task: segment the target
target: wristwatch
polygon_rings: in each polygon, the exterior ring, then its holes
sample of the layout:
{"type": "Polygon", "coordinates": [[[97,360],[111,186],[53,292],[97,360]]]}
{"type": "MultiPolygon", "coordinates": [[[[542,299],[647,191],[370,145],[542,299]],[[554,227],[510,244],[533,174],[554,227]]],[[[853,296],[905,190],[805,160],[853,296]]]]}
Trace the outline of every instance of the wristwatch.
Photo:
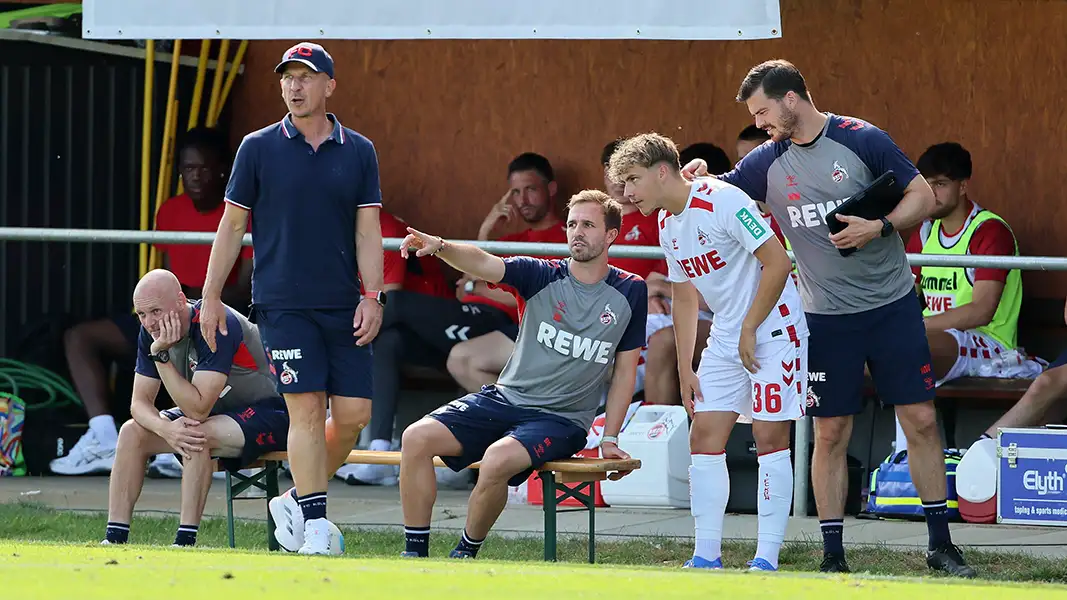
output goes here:
{"type": "Polygon", "coordinates": [[[385,293],[381,291],[377,291],[375,292],[367,292],[361,296],[365,299],[372,299],[378,302],[379,305],[383,307],[385,306],[387,301],[387,297],[385,293]]]}
{"type": "Polygon", "coordinates": [[[617,436],[612,436],[606,435],[602,437],[601,444],[608,443],[612,443],[618,445],[618,440],[617,436]]]}
{"type": "Polygon", "coordinates": [[[893,224],[885,217],[879,217],[883,224],[881,231],[881,237],[887,237],[893,233],[895,229],[893,224]]]}
{"type": "Polygon", "coordinates": [[[168,350],[164,349],[156,353],[149,355],[151,359],[155,362],[162,363],[168,363],[170,358],[168,350]]]}

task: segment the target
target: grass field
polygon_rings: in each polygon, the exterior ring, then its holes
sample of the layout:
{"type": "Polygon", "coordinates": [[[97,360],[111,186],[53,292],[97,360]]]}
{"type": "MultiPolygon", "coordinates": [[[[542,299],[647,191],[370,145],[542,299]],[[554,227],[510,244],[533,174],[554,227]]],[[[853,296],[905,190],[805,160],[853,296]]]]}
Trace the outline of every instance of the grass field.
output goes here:
{"type": "Polygon", "coordinates": [[[269,594],[277,597],[348,598],[355,596],[388,599],[418,597],[491,598],[506,595],[509,600],[551,597],[645,599],[653,595],[659,600],[721,595],[732,600],[817,600],[853,598],[898,600],[907,596],[981,593],[983,600],[1067,598],[1067,589],[1043,585],[985,584],[944,579],[919,581],[856,577],[730,572],[697,572],[663,568],[543,564],[494,561],[466,561],[358,558],[310,557],[212,549],[184,549],[0,542],[0,570],[5,598],[65,598],[118,600],[128,598],[262,598],[269,594]]]}
{"type": "MultiPolygon", "coordinates": [[[[886,577],[928,575],[922,552],[902,552],[883,547],[851,548],[849,558],[856,576],[842,578],[803,573],[817,570],[822,548],[808,544],[789,544],[782,550],[782,573],[770,574],[689,572],[677,568],[692,554],[690,541],[667,539],[605,539],[598,542],[598,566],[585,565],[584,538],[566,539],[560,544],[560,565],[542,563],[542,539],[490,537],[476,561],[396,560],[403,541],[399,531],[345,530],[347,551],[345,557],[325,558],[267,553],[264,523],[237,521],[238,550],[227,549],[225,521],[210,518],[202,524],[197,549],[171,549],[177,517],[136,516],[132,525],[130,547],[99,547],[106,518],[103,514],[63,511],[25,503],[0,505],[0,590],[9,598],[116,598],[206,594],[234,597],[292,592],[350,596],[361,591],[390,592],[383,600],[419,595],[506,593],[509,600],[527,597],[545,598],[547,588],[562,596],[571,590],[580,597],[640,598],[652,594],[664,598],[722,591],[732,598],[777,598],[827,600],[830,596],[876,598],[919,592],[942,592],[942,585],[965,591],[980,585],[983,598],[1067,598],[1067,587],[1056,585],[1002,586],[1000,582],[1067,582],[1066,561],[970,551],[967,557],[983,577],[1001,581],[976,583],[935,576],[903,581],[886,577]],[[459,576],[446,575],[446,569],[459,569],[459,576]]],[[[723,546],[726,565],[740,568],[752,555],[754,544],[729,542],[723,546]]],[[[432,555],[443,557],[456,541],[452,532],[437,532],[432,539],[432,555]]]]}

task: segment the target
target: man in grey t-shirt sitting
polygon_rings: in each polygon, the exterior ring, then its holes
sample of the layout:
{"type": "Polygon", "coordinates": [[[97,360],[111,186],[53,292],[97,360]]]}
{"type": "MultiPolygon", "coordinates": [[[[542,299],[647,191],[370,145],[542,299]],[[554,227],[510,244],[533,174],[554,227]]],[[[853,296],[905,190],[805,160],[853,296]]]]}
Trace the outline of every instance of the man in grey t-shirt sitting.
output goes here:
{"type": "Polygon", "coordinates": [[[183,458],[180,519],[174,545],[194,546],[214,468],[212,457],[219,457],[224,468],[234,472],[267,452],[286,449],[289,419],[285,404],[279,395],[256,327],[238,312],[226,307],[227,335],[217,335],[214,353],[207,346],[198,328],[200,302],[188,303],[177,278],[167,270],[152,270],[139,281],[133,295],[133,305],[141,323],[131,407],[132,418],[120,430],[109,489],[109,512],[104,544],[127,543],[134,506],[143,485],[146,459],[158,453],[175,452],[183,458]],[[160,412],[153,404],[162,384],[178,407],[160,412]]]}
{"type": "Polygon", "coordinates": [[[608,265],[608,247],[620,235],[621,205],[603,192],[588,189],[570,198],[566,225],[570,259],[549,260],[518,256],[502,260],[471,245],[450,242],[410,229],[400,249],[404,256],[414,247],[418,256],[434,254],[455,268],[484,281],[511,286],[525,303],[515,347],[496,384],[448,403],[409,427],[403,434],[400,482],[406,545],[403,557],[428,557],[429,527],[436,489],[433,459],[437,455],[455,472],[481,460],[478,483],[471,495],[465,529],[459,544],[449,555],[454,558],[473,558],[506,504],[508,485],[518,485],[545,462],[571,457],[585,446],[588,431],[605,390],[607,394],[606,421],[601,451],[603,458],[630,458],[617,445],[617,438],[633,393],[638,359],[643,346],[647,306],[647,286],[642,278],[608,265]]]}

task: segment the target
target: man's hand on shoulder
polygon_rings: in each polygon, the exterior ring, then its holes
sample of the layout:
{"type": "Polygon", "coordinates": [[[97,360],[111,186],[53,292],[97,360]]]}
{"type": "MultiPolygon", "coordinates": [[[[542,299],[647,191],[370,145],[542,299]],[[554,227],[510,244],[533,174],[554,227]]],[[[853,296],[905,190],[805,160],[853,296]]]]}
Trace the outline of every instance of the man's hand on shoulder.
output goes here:
{"type": "Polygon", "coordinates": [[[204,297],[201,302],[199,315],[201,334],[209,349],[213,352],[217,352],[216,332],[224,336],[228,335],[226,320],[226,310],[220,298],[216,297],[204,297]]]}
{"type": "Polygon", "coordinates": [[[181,322],[180,318],[177,312],[171,311],[162,318],[159,323],[159,330],[157,334],[152,334],[153,342],[150,347],[150,353],[155,354],[172,347],[182,339],[181,322]]]}

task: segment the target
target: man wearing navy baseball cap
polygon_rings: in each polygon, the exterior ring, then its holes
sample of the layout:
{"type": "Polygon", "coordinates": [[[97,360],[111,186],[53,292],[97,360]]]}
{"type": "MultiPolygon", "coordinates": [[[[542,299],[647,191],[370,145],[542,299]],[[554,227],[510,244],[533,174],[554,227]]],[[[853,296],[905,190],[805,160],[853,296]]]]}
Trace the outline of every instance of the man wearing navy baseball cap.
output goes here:
{"type": "Polygon", "coordinates": [[[312,70],[318,73],[325,73],[330,79],[334,79],[334,63],[332,57],[321,45],[308,42],[303,42],[288,49],[283,56],[281,61],[275,68],[275,73],[282,73],[290,63],[297,62],[305,65],[312,70]]]}
{"type": "Polygon", "coordinates": [[[321,45],[302,41],[285,52],[275,70],[280,76],[280,91],[289,113],[278,122],[246,136],[238,149],[226,192],[226,208],[212,249],[203,296],[200,324],[206,344],[214,350],[216,335],[227,336],[219,292],[239,252],[249,213],[256,258],[252,280],[254,314],[280,392],[284,397],[290,417],[288,449],[294,488],[268,502],[277,527],[274,535],[283,548],[305,554],[341,553],[344,543],[326,515],[327,481],[345,460],[371,415],[372,373],[371,343],[379,331],[384,303],[383,258],[379,212],[381,200],[377,154],[370,140],[342,124],[325,106],[335,87],[333,59],[321,45]],[[327,395],[330,402],[330,419],[326,418],[327,395]]]}

